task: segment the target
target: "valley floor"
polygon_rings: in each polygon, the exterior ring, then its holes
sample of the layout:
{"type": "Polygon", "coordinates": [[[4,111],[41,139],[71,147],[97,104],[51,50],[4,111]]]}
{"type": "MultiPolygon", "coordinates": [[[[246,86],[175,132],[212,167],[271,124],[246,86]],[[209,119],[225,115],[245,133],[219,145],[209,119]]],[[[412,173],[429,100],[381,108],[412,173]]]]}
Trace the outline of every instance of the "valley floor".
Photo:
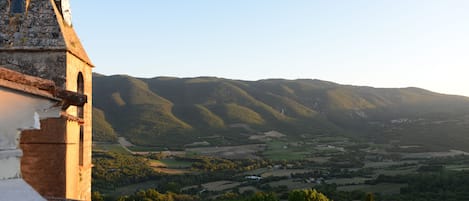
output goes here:
{"type": "MultiPolygon", "coordinates": [[[[299,141],[286,140],[276,137],[267,140],[263,143],[237,146],[189,147],[182,151],[152,151],[147,148],[137,147],[122,138],[118,139],[120,144],[111,145],[107,144],[96,144],[94,148],[97,152],[119,152],[127,157],[136,157],[142,160],[142,165],[147,167],[153,171],[144,177],[133,182],[127,182],[116,184],[114,188],[108,189],[94,187],[95,190],[113,197],[128,195],[143,189],[168,189],[174,192],[212,199],[230,192],[242,195],[258,191],[263,191],[283,193],[296,189],[324,188],[332,185],[337,192],[349,193],[360,192],[370,192],[384,197],[388,196],[392,197],[400,194],[403,189],[409,188],[408,182],[398,181],[383,178],[398,178],[417,174],[442,171],[464,171],[469,169],[469,153],[457,150],[449,150],[445,152],[411,152],[419,145],[411,146],[398,146],[387,144],[361,143],[342,137],[317,136],[299,141]],[[163,183],[161,178],[165,178],[170,183],[163,183]]],[[[109,171],[109,167],[103,166],[103,171],[109,171]]],[[[130,175],[119,176],[125,178],[130,175]]]]}

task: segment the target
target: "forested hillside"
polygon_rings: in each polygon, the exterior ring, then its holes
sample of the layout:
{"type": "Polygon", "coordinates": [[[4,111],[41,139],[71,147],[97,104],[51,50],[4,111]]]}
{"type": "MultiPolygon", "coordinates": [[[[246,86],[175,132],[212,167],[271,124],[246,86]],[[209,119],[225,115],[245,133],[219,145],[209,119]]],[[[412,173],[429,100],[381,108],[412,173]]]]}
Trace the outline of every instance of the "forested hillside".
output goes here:
{"type": "Polygon", "coordinates": [[[148,79],[144,79],[121,75],[114,76],[95,76],[93,85],[94,121],[95,140],[110,141],[116,140],[115,134],[126,137],[132,143],[146,146],[179,147],[196,142],[207,142],[214,145],[248,144],[258,142],[250,137],[259,133],[274,130],[285,134],[287,139],[299,139],[319,135],[341,135],[360,140],[369,140],[377,142],[424,146],[432,150],[458,149],[469,151],[469,98],[465,97],[440,94],[417,88],[403,88],[387,89],[344,85],[318,80],[287,80],[277,79],[254,81],[241,81],[209,77],[183,78],[160,77],[148,79]]]}

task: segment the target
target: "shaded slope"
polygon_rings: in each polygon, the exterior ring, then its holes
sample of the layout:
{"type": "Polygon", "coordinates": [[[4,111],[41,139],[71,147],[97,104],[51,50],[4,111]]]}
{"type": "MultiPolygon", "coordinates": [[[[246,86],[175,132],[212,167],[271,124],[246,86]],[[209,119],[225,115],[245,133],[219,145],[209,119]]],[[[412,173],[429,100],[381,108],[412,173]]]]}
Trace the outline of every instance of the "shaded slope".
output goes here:
{"type": "Polygon", "coordinates": [[[104,142],[117,142],[117,137],[115,132],[113,128],[106,119],[103,111],[96,108],[93,108],[93,141],[104,142]]]}
{"type": "Polygon", "coordinates": [[[101,77],[96,79],[94,83],[94,91],[95,97],[99,96],[104,98],[94,98],[94,106],[107,112],[106,116],[118,133],[129,138],[131,142],[138,144],[143,144],[150,145],[156,141],[155,136],[162,135],[170,132],[181,133],[191,129],[191,126],[175,117],[171,111],[173,106],[171,102],[157,95],[149,90],[146,83],[138,79],[126,76],[113,76],[109,77],[101,77]]]}

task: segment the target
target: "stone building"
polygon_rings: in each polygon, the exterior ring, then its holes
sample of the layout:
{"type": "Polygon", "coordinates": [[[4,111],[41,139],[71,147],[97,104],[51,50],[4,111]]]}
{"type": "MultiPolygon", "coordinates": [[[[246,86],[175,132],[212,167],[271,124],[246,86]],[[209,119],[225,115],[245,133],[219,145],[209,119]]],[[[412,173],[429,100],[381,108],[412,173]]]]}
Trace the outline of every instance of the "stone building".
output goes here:
{"type": "Polygon", "coordinates": [[[65,103],[62,107],[63,111],[59,117],[41,119],[41,130],[25,130],[21,133],[20,146],[23,152],[23,156],[21,160],[21,177],[46,199],[54,199],[91,200],[91,160],[92,138],[91,134],[92,88],[92,64],[73,28],[71,18],[70,5],[68,0],[0,0],[0,66],[23,74],[53,81],[56,87],[65,91],[71,91],[88,96],[87,104],[81,105],[65,103]]]}
{"type": "Polygon", "coordinates": [[[75,92],[64,90],[55,86],[55,82],[35,77],[26,75],[0,67],[0,110],[2,114],[0,118],[0,201],[24,200],[29,201],[43,200],[45,199],[21,178],[21,157],[23,153],[19,145],[19,137],[22,132],[41,129],[41,120],[48,119],[59,118],[63,116],[70,119],[77,118],[68,116],[64,111],[72,105],[79,106],[83,106],[87,101],[86,95],[75,92]]]}

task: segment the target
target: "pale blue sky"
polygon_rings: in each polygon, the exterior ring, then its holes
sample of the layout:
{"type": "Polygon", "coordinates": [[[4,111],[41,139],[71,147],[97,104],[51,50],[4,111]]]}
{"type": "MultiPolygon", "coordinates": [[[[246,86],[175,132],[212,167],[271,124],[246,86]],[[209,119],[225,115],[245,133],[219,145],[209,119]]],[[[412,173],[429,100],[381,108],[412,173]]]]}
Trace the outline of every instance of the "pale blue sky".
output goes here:
{"type": "Polygon", "coordinates": [[[246,80],[255,80],[269,78],[284,78],[289,79],[306,78],[321,79],[346,84],[386,87],[400,87],[415,86],[439,92],[469,96],[469,1],[463,0],[188,0],[108,1],[71,0],[74,26],[96,67],[95,72],[106,74],[127,74],[140,77],[171,76],[180,77],[213,76],[246,80]]]}

